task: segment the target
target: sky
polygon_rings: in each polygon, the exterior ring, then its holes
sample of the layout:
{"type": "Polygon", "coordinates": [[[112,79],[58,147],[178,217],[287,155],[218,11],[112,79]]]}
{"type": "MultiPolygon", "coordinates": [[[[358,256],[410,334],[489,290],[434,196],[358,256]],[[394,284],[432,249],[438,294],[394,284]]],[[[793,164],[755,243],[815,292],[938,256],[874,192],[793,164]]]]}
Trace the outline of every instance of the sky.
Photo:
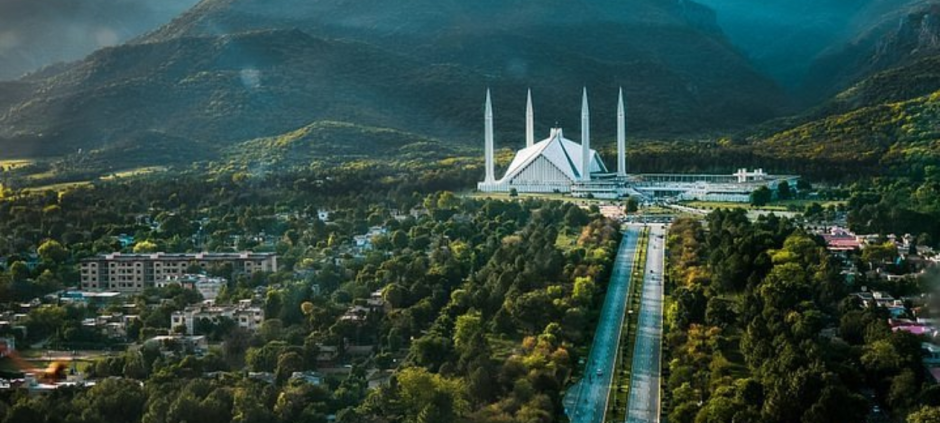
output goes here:
{"type": "Polygon", "coordinates": [[[155,28],[171,19],[197,2],[197,0],[0,0],[0,80],[14,79],[25,73],[56,62],[77,60],[98,49],[118,44],[155,28]]]}

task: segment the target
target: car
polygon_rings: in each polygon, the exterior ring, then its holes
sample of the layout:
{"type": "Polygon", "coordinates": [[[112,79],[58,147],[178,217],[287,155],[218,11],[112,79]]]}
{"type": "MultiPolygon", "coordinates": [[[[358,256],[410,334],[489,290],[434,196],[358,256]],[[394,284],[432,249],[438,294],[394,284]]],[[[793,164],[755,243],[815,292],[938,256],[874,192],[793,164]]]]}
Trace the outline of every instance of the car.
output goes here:
{"type": "Polygon", "coordinates": [[[599,376],[600,376],[604,373],[603,372],[601,369],[597,369],[596,371],[596,375],[599,376]]]}

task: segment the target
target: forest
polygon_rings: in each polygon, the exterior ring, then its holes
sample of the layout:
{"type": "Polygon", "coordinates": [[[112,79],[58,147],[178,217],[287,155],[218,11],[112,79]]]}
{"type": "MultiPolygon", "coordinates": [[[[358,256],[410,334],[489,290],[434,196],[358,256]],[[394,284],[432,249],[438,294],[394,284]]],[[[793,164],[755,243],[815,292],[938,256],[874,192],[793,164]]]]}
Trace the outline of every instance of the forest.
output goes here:
{"type": "Polygon", "coordinates": [[[668,240],[670,253],[666,349],[669,355],[666,388],[670,393],[669,422],[807,422],[865,421],[872,403],[888,405],[890,412],[911,422],[927,422],[940,411],[940,390],[925,381],[921,361],[921,338],[905,332],[891,332],[886,309],[864,308],[847,293],[856,288],[845,282],[833,257],[826,252],[821,240],[807,234],[791,221],[772,217],[749,222],[742,211],[716,211],[703,222],[684,219],[673,224],[668,240]]]}
{"type": "Polygon", "coordinates": [[[475,169],[439,166],[417,173],[394,167],[344,165],[327,169],[308,168],[293,174],[249,175],[237,170],[222,171],[207,179],[204,174],[155,175],[55,193],[19,195],[0,201],[0,255],[6,255],[0,275],[0,304],[25,301],[63,288],[76,279],[76,259],[110,251],[178,251],[246,249],[278,252],[282,265],[280,272],[233,275],[232,269],[213,268],[210,273],[231,278],[216,301],[227,303],[259,297],[267,318],[259,331],[250,334],[228,323],[197,325],[197,333],[208,336],[210,347],[205,354],[193,354],[183,348],[168,353],[148,343],[129,349],[128,344],[179,331],[170,326],[169,314],[202,300],[197,293],[177,287],[150,289],[132,298],[140,318],[129,326],[126,340],[107,339],[81,325],[82,320],[119,307],[48,304],[28,312],[25,334],[15,333],[23,349],[35,343],[66,349],[109,346],[117,352],[90,363],[84,371],[99,382],[91,389],[65,388],[38,397],[19,390],[0,392],[2,423],[235,421],[240,422],[326,422],[329,415],[341,422],[546,422],[559,421],[561,395],[588,343],[620,235],[617,225],[594,211],[557,201],[494,201],[458,197],[445,189],[460,187],[475,169]],[[344,374],[329,374],[319,386],[290,378],[293,373],[320,370],[320,354],[329,349],[352,366],[344,374]],[[345,319],[346,311],[362,304],[377,290],[386,306],[358,320],[345,319]],[[350,249],[353,237],[379,225],[386,232],[373,238],[374,249],[360,254],[350,249]],[[115,238],[124,233],[139,239],[134,247],[122,247],[115,238]],[[368,389],[376,374],[390,376],[378,390],[368,389]],[[249,376],[257,372],[273,374],[270,382],[249,376]],[[318,210],[331,210],[327,223],[317,218],[318,210]],[[403,218],[399,211],[420,210],[403,218]],[[353,352],[368,346],[366,355],[353,352]]]}

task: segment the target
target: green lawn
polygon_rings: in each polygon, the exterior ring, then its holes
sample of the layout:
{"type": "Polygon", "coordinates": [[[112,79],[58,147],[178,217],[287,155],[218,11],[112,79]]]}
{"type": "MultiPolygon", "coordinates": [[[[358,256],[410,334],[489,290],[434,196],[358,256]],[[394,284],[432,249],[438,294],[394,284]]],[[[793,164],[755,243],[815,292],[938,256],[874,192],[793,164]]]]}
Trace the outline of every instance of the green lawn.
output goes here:
{"type": "Polygon", "coordinates": [[[556,247],[560,250],[566,252],[570,251],[577,247],[577,243],[578,235],[571,235],[564,232],[560,232],[556,240],[556,247]]]}
{"type": "Polygon", "coordinates": [[[148,167],[142,167],[130,169],[109,174],[101,177],[100,180],[111,180],[132,177],[167,171],[169,168],[162,166],[150,166],[148,167]]]}
{"type": "Polygon", "coordinates": [[[93,183],[90,181],[79,181],[75,182],[71,182],[52,184],[26,188],[23,190],[28,193],[32,193],[48,191],[64,192],[79,187],[89,186],[93,183]]]}
{"type": "Polygon", "coordinates": [[[0,160],[0,170],[10,170],[29,165],[34,163],[34,160],[24,159],[9,159],[5,160],[0,160]]]}
{"type": "Polygon", "coordinates": [[[766,206],[760,207],[754,207],[749,204],[743,203],[722,202],[696,201],[682,202],[681,205],[701,209],[711,210],[716,209],[727,209],[742,208],[750,210],[790,211],[802,211],[809,205],[813,203],[818,203],[824,208],[831,206],[845,205],[846,201],[809,200],[801,199],[796,200],[775,201],[766,206]]]}

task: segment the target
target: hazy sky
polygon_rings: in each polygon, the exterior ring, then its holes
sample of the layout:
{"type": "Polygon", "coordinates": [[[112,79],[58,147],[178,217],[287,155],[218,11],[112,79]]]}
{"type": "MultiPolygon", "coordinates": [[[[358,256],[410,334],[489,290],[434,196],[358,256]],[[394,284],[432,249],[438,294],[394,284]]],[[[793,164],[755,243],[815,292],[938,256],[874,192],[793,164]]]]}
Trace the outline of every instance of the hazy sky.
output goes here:
{"type": "Polygon", "coordinates": [[[0,0],[0,79],[11,79],[51,63],[78,59],[101,47],[111,46],[155,28],[171,19],[198,1],[196,0],[0,0]]]}

